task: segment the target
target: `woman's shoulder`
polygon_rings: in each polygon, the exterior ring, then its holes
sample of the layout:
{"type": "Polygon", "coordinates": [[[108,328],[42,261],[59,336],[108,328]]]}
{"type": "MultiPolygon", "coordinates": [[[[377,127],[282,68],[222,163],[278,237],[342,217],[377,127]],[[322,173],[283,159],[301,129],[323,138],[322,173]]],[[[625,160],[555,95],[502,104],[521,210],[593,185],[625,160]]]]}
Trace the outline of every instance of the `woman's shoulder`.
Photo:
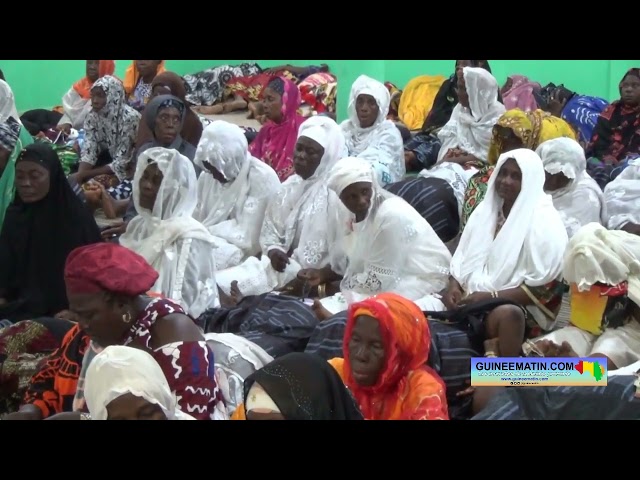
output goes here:
{"type": "Polygon", "coordinates": [[[153,326],[153,330],[152,334],[155,338],[154,345],[164,345],[177,342],[184,342],[203,341],[204,337],[197,326],[195,322],[178,303],[166,298],[156,298],[149,303],[145,309],[145,313],[144,318],[153,326]]]}

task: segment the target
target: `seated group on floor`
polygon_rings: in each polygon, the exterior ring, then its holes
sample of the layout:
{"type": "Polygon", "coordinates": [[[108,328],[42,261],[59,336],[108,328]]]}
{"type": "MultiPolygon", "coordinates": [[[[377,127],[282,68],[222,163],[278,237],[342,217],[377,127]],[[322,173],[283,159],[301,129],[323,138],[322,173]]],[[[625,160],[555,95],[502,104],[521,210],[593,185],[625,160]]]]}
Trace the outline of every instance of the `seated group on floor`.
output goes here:
{"type": "Polygon", "coordinates": [[[113,60],[87,60],[86,75],[66,92],[59,107],[18,113],[10,83],[0,79],[0,412],[1,419],[280,420],[405,420],[594,418],[637,418],[640,411],[633,387],[640,363],[640,71],[631,68],[619,82],[620,98],[612,102],[575,93],[561,84],[543,86],[521,75],[511,75],[501,89],[486,60],[457,60],[451,77],[420,75],[403,90],[361,74],[350,87],[347,120],[335,122],[336,79],[327,66],[261,68],[257,63],[218,66],[192,75],[177,75],[161,60],[135,60],[119,80],[113,60]],[[597,357],[606,359],[610,377],[606,389],[470,387],[470,360],[481,357],[597,357]],[[215,116],[245,110],[259,128],[242,127],[215,116]]]}

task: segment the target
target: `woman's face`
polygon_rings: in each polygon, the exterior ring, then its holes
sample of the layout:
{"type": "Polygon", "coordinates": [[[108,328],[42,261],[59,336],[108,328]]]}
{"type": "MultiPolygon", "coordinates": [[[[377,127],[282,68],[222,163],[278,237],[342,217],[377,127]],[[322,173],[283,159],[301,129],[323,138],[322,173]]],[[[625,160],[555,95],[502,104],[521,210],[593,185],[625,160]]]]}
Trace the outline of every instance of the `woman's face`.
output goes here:
{"type": "Polygon", "coordinates": [[[86,60],[86,76],[92,83],[99,79],[99,60],[86,60]]]}
{"type": "Polygon", "coordinates": [[[27,160],[24,160],[17,163],[15,167],[15,179],[17,192],[21,199],[25,203],[34,203],[40,201],[46,197],[50,189],[50,175],[47,169],[35,162],[27,160]]]}
{"type": "Polygon", "coordinates": [[[625,105],[634,107],[640,104],[640,78],[634,75],[628,74],[623,80],[620,85],[620,89],[621,99],[625,105]]]}
{"type": "Polygon", "coordinates": [[[106,406],[107,414],[107,420],[167,420],[166,416],[159,405],[151,403],[143,398],[134,395],[130,393],[126,393],[113,400],[106,406]]]}
{"type": "Polygon", "coordinates": [[[500,150],[499,155],[517,149],[525,147],[522,141],[515,133],[512,129],[498,125],[494,125],[494,132],[496,132],[498,140],[500,144],[500,150]]]}
{"type": "Polygon", "coordinates": [[[214,178],[214,179],[223,184],[229,183],[228,182],[228,181],[222,173],[216,168],[208,162],[204,161],[203,163],[206,170],[210,173],[211,173],[214,178]]]}
{"type": "Polygon", "coordinates": [[[508,202],[514,203],[521,191],[522,179],[522,173],[520,168],[515,159],[508,159],[502,166],[498,173],[496,180],[496,192],[499,197],[508,202]]]}
{"type": "Polygon", "coordinates": [[[105,91],[100,87],[93,87],[90,92],[91,102],[93,111],[98,112],[102,110],[105,106],[107,102],[107,97],[105,91]]]}
{"type": "Polygon", "coordinates": [[[340,199],[347,209],[361,219],[365,218],[371,205],[371,199],[373,195],[372,182],[357,182],[346,187],[340,194],[340,199]]]}
{"type": "Polygon", "coordinates": [[[135,60],[136,67],[141,77],[146,78],[155,76],[157,72],[158,67],[162,60],[135,60]]]}
{"type": "Polygon", "coordinates": [[[375,99],[372,95],[364,94],[359,94],[356,100],[356,111],[358,120],[361,128],[368,128],[374,125],[379,115],[379,107],[375,99]]]}
{"type": "Polygon", "coordinates": [[[385,360],[385,350],[383,338],[378,320],[368,315],[361,315],[356,318],[354,326],[348,346],[350,366],[354,380],[359,385],[365,387],[375,385],[384,366],[385,360]]]}
{"type": "Polygon", "coordinates": [[[293,164],[295,173],[305,180],[313,176],[321,162],[324,152],[324,148],[319,143],[312,139],[307,137],[301,136],[297,141],[294,151],[293,164]]]}
{"type": "Polygon", "coordinates": [[[268,87],[263,90],[262,106],[263,104],[264,113],[268,119],[278,124],[282,119],[282,97],[277,92],[272,89],[268,87]]]}
{"type": "Polygon", "coordinates": [[[560,189],[565,187],[572,181],[568,178],[561,172],[555,174],[551,174],[545,171],[545,179],[544,190],[547,192],[552,192],[560,189]]]}
{"type": "Polygon", "coordinates": [[[146,168],[141,177],[139,183],[139,190],[140,188],[139,199],[140,207],[152,211],[154,207],[159,190],[164,176],[156,164],[151,164],[146,168]]]}
{"type": "Polygon", "coordinates": [[[174,107],[167,107],[159,110],[155,120],[154,137],[162,147],[167,147],[173,143],[180,132],[182,121],[182,116],[179,110],[174,107]]]}
{"type": "Polygon", "coordinates": [[[69,309],[76,319],[81,329],[96,343],[102,347],[106,347],[119,344],[135,319],[132,315],[127,302],[123,299],[104,292],[93,294],[73,294],[67,290],[67,295],[69,303],[69,309]]]}

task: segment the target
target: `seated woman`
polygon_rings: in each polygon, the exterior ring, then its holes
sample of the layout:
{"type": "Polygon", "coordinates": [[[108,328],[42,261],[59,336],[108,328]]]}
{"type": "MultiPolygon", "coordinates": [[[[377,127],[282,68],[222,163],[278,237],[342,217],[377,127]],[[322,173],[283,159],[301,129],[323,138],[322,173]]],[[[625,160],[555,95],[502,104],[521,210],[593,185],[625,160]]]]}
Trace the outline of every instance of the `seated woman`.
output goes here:
{"type": "Polygon", "coordinates": [[[244,381],[245,401],[236,410],[231,420],[363,420],[363,417],[351,394],[334,368],[321,358],[314,355],[302,353],[291,353],[275,360],[251,375],[244,381]]]}
{"type": "Polygon", "coordinates": [[[195,420],[192,416],[181,411],[178,407],[175,394],[171,390],[165,374],[153,356],[143,350],[126,346],[112,345],[101,351],[90,363],[87,369],[84,388],[84,396],[91,420],[195,420]]]}
{"type": "Polygon", "coordinates": [[[449,420],[444,382],[431,368],[426,365],[431,345],[431,335],[427,319],[414,302],[393,293],[384,293],[350,306],[343,344],[344,358],[335,358],[329,362],[338,372],[349,389],[353,394],[365,420],[449,420]]]}
{"type": "Polygon", "coordinates": [[[540,330],[549,331],[553,328],[564,290],[561,280],[563,254],[568,241],[566,230],[550,196],[544,193],[545,174],[540,157],[532,150],[519,149],[503,154],[499,159],[489,183],[485,200],[471,216],[452,260],[450,284],[442,299],[450,311],[466,305],[488,305],[480,315],[483,327],[479,333],[486,339],[485,346],[486,355],[519,357],[524,336],[538,336],[540,330]],[[506,301],[496,308],[491,300],[506,301]]]}
{"type": "Polygon", "coordinates": [[[538,107],[535,94],[541,90],[541,85],[537,82],[531,81],[528,77],[521,75],[510,75],[501,89],[501,94],[506,110],[519,109],[526,112],[536,110],[538,107]]]}
{"type": "Polygon", "coordinates": [[[587,147],[593,135],[594,130],[600,115],[610,103],[604,99],[597,97],[581,95],[568,89],[561,84],[557,86],[551,82],[537,94],[535,94],[538,107],[556,117],[561,118],[573,127],[578,133],[578,141],[583,147],[587,147]]]}
{"type": "Polygon", "coordinates": [[[432,295],[443,290],[447,284],[451,254],[427,222],[410,206],[400,198],[383,190],[378,183],[373,167],[367,160],[356,158],[346,158],[339,161],[332,170],[328,184],[351,214],[338,219],[336,241],[330,246],[330,264],[321,269],[303,269],[298,274],[298,278],[311,287],[317,287],[321,297],[337,291],[341,292],[314,304],[320,319],[324,319],[340,311],[346,310],[349,304],[386,292],[396,292],[415,302],[425,311],[445,310],[442,301],[432,295]]]}
{"type": "MultiPolygon", "coordinates": [[[[134,156],[138,156],[147,149],[159,147],[177,150],[181,154],[193,162],[196,151],[196,147],[181,137],[181,133],[184,129],[184,124],[189,117],[189,114],[194,115],[185,105],[183,101],[171,95],[154,96],[147,106],[140,124],[145,120],[147,129],[153,133],[150,140],[136,148],[134,156]]],[[[127,178],[118,185],[107,190],[112,200],[105,210],[113,211],[123,218],[122,223],[117,224],[103,232],[104,238],[109,238],[114,235],[118,236],[125,232],[129,222],[138,214],[131,196],[133,175],[135,166],[134,162],[130,162],[127,172],[127,178]]],[[[194,163],[197,177],[202,172],[201,168],[194,163]]]]}
{"type": "Polygon", "coordinates": [[[384,186],[401,180],[406,172],[403,155],[402,136],[392,121],[386,119],[389,110],[390,94],[383,84],[362,74],[353,84],[350,93],[348,112],[349,118],[340,125],[346,141],[347,156],[362,158],[372,163],[378,176],[379,183],[384,186]]]}
{"type": "Polygon", "coordinates": [[[274,169],[282,183],[294,173],[293,158],[299,127],[306,119],[298,113],[301,102],[300,93],[295,83],[279,77],[275,77],[262,92],[262,102],[265,114],[269,120],[261,129],[249,148],[250,153],[255,157],[261,160],[274,169]]]}
{"type": "Polygon", "coordinates": [[[545,356],[580,357],[593,357],[606,358],[608,371],[624,367],[640,360],[640,277],[634,267],[640,260],[640,238],[627,232],[611,231],[597,223],[590,223],[579,230],[569,243],[564,261],[564,279],[571,284],[571,324],[536,340],[536,345],[545,356]]]}
{"type": "Polygon", "coordinates": [[[238,266],[217,273],[218,286],[228,295],[232,281],[238,281],[237,288],[243,295],[252,296],[299,285],[296,279],[298,271],[305,268],[322,268],[329,263],[329,249],[333,241],[329,228],[333,223],[333,217],[344,208],[334,192],[329,190],[327,182],[330,170],[342,154],[344,147],[344,138],[338,125],[328,117],[318,116],[309,119],[301,125],[295,149],[294,164],[296,174],[283,183],[277,195],[268,203],[260,236],[262,259],[251,257],[238,266]]]}
{"type": "Polygon", "coordinates": [[[606,226],[612,230],[622,230],[636,235],[640,235],[640,159],[633,159],[628,162],[627,168],[615,179],[605,187],[604,194],[608,219],[606,226]]]}
{"type": "Polygon", "coordinates": [[[640,68],[632,68],[625,74],[619,85],[620,99],[610,104],[601,114],[595,127],[591,141],[586,150],[587,157],[595,159],[602,165],[614,166],[623,161],[627,156],[640,153],[640,68]]]}
{"type": "Polygon", "coordinates": [[[482,201],[487,191],[487,185],[500,155],[515,149],[524,148],[535,150],[541,143],[556,138],[564,137],[576,140],[576,133],[568,123],[541,110],[529,112],[516,109],[505,112],[498,120],[493,129],[487,164],[469,179],[464,198],[461,221],[463,229],[471,214],[482,201]]]}
{"type": "Polygon", "coordinates": [[[438,134],[441,144],[437,159],[437,164],[445,162],[457,163],[473,173],[480,167],[487,163],[493,128],[500,117],[505,111],[504,105],[498,101],[498,84],[495,78],[483,68],[464,67],[457,83],[458,103],[454,109],[450,119],[438,134]]]}
{"type": "MultiPolygon", "coordinates": [[[[178,98],[183,104],[185,108],[181,130],[179,132],[180,137],[189,144],[197,146],[203,131],[203,123],[198,115],[192,111],[186,99],[186,85],[184,79],[174,72],[165,71],[156,75],[151,84],[152,89],[149,103],[156,97],[162,95],[171,95],[178,98]]],[[[135,146],[137,150],[144,145],[155,140],[154,129],[150,127],[148,110],[142,112],[142,118],[139,124],[135,146]]]]}
{"type": "Polygon", "coordinates": [[[73,249],[101,241],[100,233],[92,214],[74,193],[64,175],[56,153],[48,144],[38,143],[27,146],[22,152],[15,164],[17,195],[11,206],[7,209],[0,239],[0,319],[8,319],[12,322],[44,316],[53,316],[69,308],[63,277],[65,260],[73,249]]]}
{"type": "Polygon", "coordinates": [[[102,243],[75,249],[67,259],[65,270],[65,282],[69,298],[71,312],[78,321],[66,335],[61,345],[43,365],[41,369],[31,380],[23,405],[19,411],[4,417],[13,420],[39,420],[54,417],[79,420],[82,413],[87,413],[84,395],[84,381],[86,372],[95,354],[112,345],[121,345],[140,348],[149,352],[160,366],[181,410],[199,420],[228,419],[221,399],[212,366],[215,360],[199,328],[178,304],[165,298],[151,298],[145,295],[156,283],[159,275],[143,258],[128,249],[112,243],[102,243]]]}
{"type": "Polygon", "coordinates": [[[132,158],[137,130],[141,115],[125,103],[125,93],[121,82],[113,76],[104,76],[95,82],[91,90],[92,111],[87,115],[85,122],[86,137],[81,147],[81,156],[77,173],[71,176],[77,184],[82,184],[90,179],[94,179],[108,188],[118,185],[127,178],[127,168],[132,158]]]}
{"type": "Polygon", "coordinates": [[[458,101],[457,90],[456,90],[458,78],[463,68],[468,66],[472,67],[483,68],[491,74],[491,70],[487,61],[471,60],[456,60],[455,71],[441,86],[425,119],[421,130],[410,139],[404,142],[404,151],[406,170],[410,172],[418,172],[435,164],[440,147],[440,142],[437,135],[438,131],[448,122],[458,101]]]}
{"type": "Polygon", "coordinates": [[[15,163],[25,147],[34,141],[27,131],[25,139],[25,130],[18,120],[11,117],[9,117],[0,123],[0,231],[2,228],[6,211],[9,206],[14,199],[15,189],[15,163]]]}
{"type": "Polygon", "coordinates": [[[84,128],[85,119],[92,109],[91,94],[91,90],[95,82],[99,79],[107,75],[112,76],[115,70],[115,60],[86,60],[86,76],[74,83],[67,93],[62,97],[63,114],[62,118],[58,121],[57,129],[69,134],[72,128],[79,130],[84,128]]]}
{"type": "Polygon", "coordinates": [[[131,107],[140,112],[143,111],[151,96],[152,86],[152,82],[157,75],[165,71],[165,60],[134,60],[125,72],[124,87],[126,98],[126,103],[131,107]]]}
{"type": "Polygon", "coordinates": [[[541,144],[536,151],[542,160],[546,175],[545,192],[551,195],[555,207],[560,214],[570,239],[582,226],[592,222],[606,223],[607,217],[603,192],[595,181],[586,172],[586,161],[584,150],[577,141],[569,138],[556,138],[541,144]]]}
{"type": "Polygon", "coordinates": [[[254,157],[248,151],[248,144],[244,133],[240,127],[223,121],[215,121],[205,129],[197,150],[194,163],[204,172],[198,179],[198,204],[192,216],[204,225],[216,239],[217,248],[215,249],[216,267],[220,270],[238,265],[251,256],[259,255],[261,250],[259,239],[267,203],[280,189],[280,181],[272,168],[254,157]]]}
{"type": "Polygon", "coordinates": [[[216,246],[215,239],[201,223],[192,218],[197,202],[197,180],[192,161],[175,151],[155,146],[139,155],[133,185],[133,198],[138,215],[130,222],[125,233],[120,238],[120,244],[141,255],[160,274],[153,290],[181,305],[188,314],[196,318],[207,309],[219,305],[215,277],[216,266],[213,251],[216,246]]]}

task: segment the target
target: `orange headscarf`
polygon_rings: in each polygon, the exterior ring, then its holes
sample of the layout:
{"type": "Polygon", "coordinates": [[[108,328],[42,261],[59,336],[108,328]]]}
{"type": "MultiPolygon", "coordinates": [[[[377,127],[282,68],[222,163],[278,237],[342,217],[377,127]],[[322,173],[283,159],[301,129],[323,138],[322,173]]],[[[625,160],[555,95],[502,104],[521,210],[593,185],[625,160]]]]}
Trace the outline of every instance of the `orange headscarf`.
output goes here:
{"type": "MultiPolygon", "coordinates": [[[[125,73],[124,82],[123,82],[126,95],[129,96],[134,90],[137,84],[140,77],[139,73],[136,66],[136,62],[134,60],[131,65],[127,69],[125,73]]],[[[165,64],[165,60],[161,60],[159,65],[158,65],[156,74],[162,73],[166,71],[165,64]]]]}
{"type": "Polygon", "coordinates": [[[427,364],[431,341],[430,329],[426,317],[414,302],[393,293],[385,293],[351,305],[349,310],[343,344],[345,360],[343,366],[343,375],[345,383],[353,393],[365,418],[369,420],[445,420],[449,418],[446,397],[446,390],[443,380],[427,364]],[[385,354],[385,362],[376,384],[370,387],[362,387],[357,385],[352,376],[349,358],[349,345],[356,319],[359,315],[368,315],[378,320],[384,344],[385,354]]]}
{"type": "MultiPolygon", "coordinates": [[[[90,99],[90,91],[94,83],[86,76],[74,83],[73,88],[83,99],[90,99]]],[[[115,60],[99,60],[99,78],[108,75],[113,75],[115,70],[115,60]]]]}

